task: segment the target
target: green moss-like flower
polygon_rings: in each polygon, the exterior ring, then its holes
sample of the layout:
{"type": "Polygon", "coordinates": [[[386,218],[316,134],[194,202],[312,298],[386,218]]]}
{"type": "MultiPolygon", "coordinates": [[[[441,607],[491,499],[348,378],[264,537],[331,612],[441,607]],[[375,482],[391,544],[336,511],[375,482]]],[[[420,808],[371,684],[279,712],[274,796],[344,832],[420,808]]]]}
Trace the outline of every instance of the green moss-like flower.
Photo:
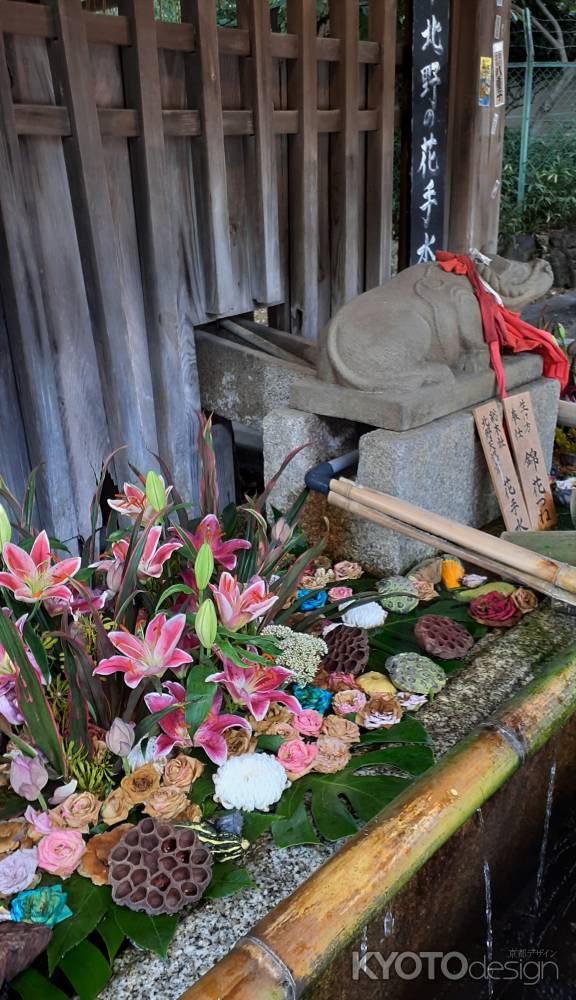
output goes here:
{"type": "Polygon", "coordinates": [[[327,654],[328,648],[324,640],[304,633],[296,632],[288,627],[280,625],[271,625],[263,629],[262,634],[270,637],[274,640],[280,651],[278,661],[283,666],[293,672],[295,682],[303,686],[313,680],[318,670],[321,658],[327,654]]]}

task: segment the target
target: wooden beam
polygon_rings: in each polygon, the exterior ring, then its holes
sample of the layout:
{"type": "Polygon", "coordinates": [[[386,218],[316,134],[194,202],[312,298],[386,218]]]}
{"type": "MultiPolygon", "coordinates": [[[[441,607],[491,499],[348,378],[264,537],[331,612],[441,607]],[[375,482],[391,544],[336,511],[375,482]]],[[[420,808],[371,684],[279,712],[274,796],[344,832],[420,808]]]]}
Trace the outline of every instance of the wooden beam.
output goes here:
{"type": "Polygon", "coordinates": [[[171,219],[165,191],[164,136],[158,56],[153,0],[120,0],[120,12],[131,18],[133,46],[122,51],[124,86],[128,105],[136,106],[140,123],[140,136],[130,141],[132,179],[140,255],[149,352],[153,386],[159,451],[171,469],[175,482],[188,501],[197,499],[197,472],[194,457],[195,410],[199,409],[199,388],[183,372],[189,373],[189,345],[182,343],[178,320],[175,282],[176,266],[175,251],[171,235],[171,219]]]}
{"type": "Polygon", "coordinates": [[[249,29],[251,58],[244,61],[244,92],[250,94],[253,113],[254,140],[246,143],[247,161],[247,177],[253,209],[251,213],[252,221],[253,265],[251,269],[252,295],[256,302],[272,303],[280,300],[281,292],[277,173],[274,123],[270,10],[268,0],[237,0],[238,25],[249,29]]]}
{"type": "Polygon", "coordinates": [[[319,235],[318,206],[317,62],[316,49],[316,6],[308,0],[287,0],[288,30],[295,33],[299,40],[299,58],[288,66],[288,95],[291,106],[298,111],[300,129],[290,145],[290,182],[291,318],[292,330],[314,341],[318,335],[318,239],[319,235]]]}
{"type": "Polygon", "coordinates": [[[368,31],[370,37],[380,48],[380,62],[369,69],[367,104],[369,108],[376,112],[378,120],[377,127],[367,138],[366,191],[366,264],[365,287],[369,289],[382,284],[389,278],[391,261],[395,98],[396,5],[396,0],[371,0],[369,8],[368,31]]]}
{"type": "Polygon", "coordinates": [[[53,358],[53,349],[45,313],[41,282],[22,182],[23,172],[13,110],[11,81],[6,58],[4,38],[0,21],[0,199],[0,284],[9,332],[11,350],[22,411],[26,414],[25,430],[31,465],[40,467],[38,486],[39,509],[43,524],[61,538],[72,538],[79,530],[72,492],[70,488],[71,476],[67,445],[61,419],[59,394],[53,358]]]}
{"type": "Polygon", "coordinates": [[[341,40],[340,59],[334,68],[334,105],[340,108],[341,118],[340,130],[333,138],[331,145],[332,182],[331,189],[332,229],[331,235],[332,251],[332,275],[331,296],[333,313],[342,305],[356,296],[359,291],[359,217],[358,213],[359,163],[358,119],[359,96],[358,89],[358,56],[359,8],[357,3],[346,0],[331,0],[331,29],[341,40]]]}
{"type": "Polygon", "coordinates": [[[202,142],[205,195],[203,203],[207,265],[207,309],[216,315],[232,311],[236,294],[231,255],[227,180],[217,27],[215,6],[212,0],[182,0],[182,18],[192,22],[198,46],[188,77],[189,104],[199,104],[201,118],[204,123],[210,122],[210,129],[203,128],[202,142]]]}

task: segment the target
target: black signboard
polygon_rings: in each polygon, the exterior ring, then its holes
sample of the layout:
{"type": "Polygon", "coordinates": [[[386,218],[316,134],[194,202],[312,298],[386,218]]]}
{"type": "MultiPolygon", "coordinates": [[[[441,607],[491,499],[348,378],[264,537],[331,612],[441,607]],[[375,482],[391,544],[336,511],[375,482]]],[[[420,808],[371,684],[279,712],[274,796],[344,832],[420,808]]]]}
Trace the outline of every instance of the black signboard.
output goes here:
{"type": "Polygon", "coordinates": [[[444,249],[444,230],[448,104],[449,42],[449,0],[412,0],[413,12],[412,51],[413,55],[412,94],[412,153],[411,178],[410,264],[435,260],[435,250],[444,249]]]}

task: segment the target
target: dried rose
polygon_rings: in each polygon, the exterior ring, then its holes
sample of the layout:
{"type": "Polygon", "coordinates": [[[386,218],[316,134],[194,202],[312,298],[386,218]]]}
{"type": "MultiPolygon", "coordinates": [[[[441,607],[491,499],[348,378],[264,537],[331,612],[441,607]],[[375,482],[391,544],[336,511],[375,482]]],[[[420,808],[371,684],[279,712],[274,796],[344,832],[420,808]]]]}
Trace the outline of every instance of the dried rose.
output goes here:
{"type": "Polygon", "coordinates": [[[336,714],[343,716],[354,714],[362,711],[367,701],[366,695],[358,689],[340,691],[333,696],[332,708],[336,714]]]}
{"type": "Polygon", "coordinates": [[[284,740],[300,739],[300,735],[291,723],[280,723],[275,726],[275,731],[274,735],[280,736],[284,740]]]}
{"type": "Polygon", "coordinates": [[[372,696],[364,708],[358,715],[356,720],[359,725],[367,729],[390,728],[400,722],[403,714],[402,708],[395,696],[383,694],[378,694],[372,696]]]}
{"type": "Polygon", "coordinates": [[[310,771],[317,754],[317,746],[314,744],[306,744],[300,738],[283,743],[280,747],[277,754],[278,761],[282,764],[291,780],[301,777],[310,771]]]}
{"type": "Polygon", "coordinates": [[[60,815],[67,827],[80,830],[82,832],[87,833],[90,827],[97,823],[101,805],[101,802],[91,792],[83,792],[70,795],[65,801],[60,808],[60,815]]]}
{"type": "Polygon", "coordinates": [[[257,735],[240,728],[241,727],[228,729],[222,734],[228,750],[228,757],[234,757],[239,756],[245,753],[256,751],[257,739],[257,735]]]}
{"type": "Polygon", "coordinates": [[[342,561],[334,565],[335,580],[358,579],[364,574],[362,568],[357,562],[342,561]]]}
{"type": "Polygon", "coordinates": [[[521,617],[521,613],[510,596],[496,591],[489,592],[472,600],[469,605],[469,613],[473,619],[481,624],[492,627],[507,628],[517,624],[521,617]]]}
{"type": "Polygon", "coordinates": [[[138,768],[133,772],[122,779],[120,786],[128,799],[134,804],[142,803],[146,801],[150,794],[160,786],[160,774],[154,765],[150,763],[142,766],[138,768]]]}
{"type": "Polygon", "coordinates": [[[254,732],[258,735],[275,735],[275,725],[278,723],[291,723],[292,719],[292,712],[284,706],[273,702],[270,706],[264,718],[260,721],[256,720],[253,716],[249,715],[248,720],[254,732]]]}
{"type": "Polygon", "coordinates": [[[10,821],[0,822],[0,855],[8,854],[16,850],[21,844],[25,837],[27,831],[26,824],[23,820],[19,819],[10,821]]]}
{"type": "Polygon", "coordinates": [[[180,754],[175,757],[167,761],[166,765],[164,769],[163,778],[164,785],[175,787],[184,791],[188,792],[192,784],[201,777],[204,770],[204,764],[197,759],[183,754],[180,754]]]}
{"type": "Polygon", "coordinates": [[[510,596],[516,607],[521,613],[523,615],[537,609],[539,601],[536,595],[531,591],[525,588],[517,588],[510,596]]]}
{"type": "Polygon", "coordinates": [[[107,826],[111,826],[126,819],[133,805],[133,803],[121,787],[118,787],[107,797],[102,806],[101,813],[102,820],[107,826]]]}
{"type": "Polygon", "coordinates": [[[147,798],[144,807],[144,812],[156,819],[169,820],[180,813],[186,808],[188,800],[186,793],[180,789],[173,786],[168,786],[155,789],[147,798]]]}
{"type": "Polygon", "coordinates": [[[305,589],[309,589],[313,590],[320,589],[326,589],[329,585],[335,581],[336,577],[333,570],[319,567],[313,575],[307,574],[303,576],[300,582],[300,586],[305,589]]]}
{"type": "Polygon", "coordinates": [[[48,872],[66,878],[71,875],[77,867],[85,848],[85,843],[80,831],[71,829],[65,829],[54,831],[43,837],[38,846],[38,866],[48,872]]]}
{"type": "Polygon", "coordinates": [[[88,841],[85,852],[82,856],[77,870],[79,875],[88,878],[96,885],[108,885],[108,859],[111,852],[121,838],[133,825],[128,823],[124,823],[111,830],[94,836],[88,841]]]}
{"type": "Polygon", "coordinates": [[[314,737],[318,735],[322,727],[323,717],[320,713],[312,709],[306,709],[301,712],[294,715],[292,725],[301,736],[308,737],[314,737]]]}
{"type": "Polygon", "coordinates": [[[355,677],[351,675],[336,671],[328,676],[327,681],[327,688],[330,692],[337,693],[342,691],[361,690],[360,686],[355,677]]]}
{"type": "Polygon", "coordinates": [[[313,770],[320,773],[331,774],[341,771],[348,763],[351,757],[348,743],[338,738],[325,735],[321,735],[317,742],[317,753],[313,765],[313,770]]]}
{"type": "Polygon", "coordinates": [[[360,731],[357,724],[348,719],[334,715],[330,715],[324,718],[322,729],[322,735],[338,739],[348,745],[360,742],[360,731]]]}
{"type": "Polygon", "coordinates": [[[188,801],[184,810],[172,819],[174,823],[182,822],[183,823],[194,823],[199,822],[202,818],[202,809],[196,804],[188,801]]]}
{"type": "Polygon", "coordinates": [[[433,585],[430,581],[414,577],[410,577],[411,582],[416,586],[418,599],[423,602],[428,602],[438,597],[438,593],[433,585]]]}

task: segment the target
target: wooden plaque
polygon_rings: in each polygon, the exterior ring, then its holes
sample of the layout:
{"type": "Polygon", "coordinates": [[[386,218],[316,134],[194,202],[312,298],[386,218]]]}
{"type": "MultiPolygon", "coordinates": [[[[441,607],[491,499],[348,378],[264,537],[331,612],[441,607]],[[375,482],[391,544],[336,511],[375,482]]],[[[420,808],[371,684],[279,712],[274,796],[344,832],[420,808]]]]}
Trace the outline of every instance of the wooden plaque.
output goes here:
{"type": "Polygon", "coordinates": [[[474,417],[492,481],[495,489],[506,527],[510,531],[529,530],[531,526],[521,484],[516,471],[502,421],[502,413],[501,404],[493,400],[474,409],[474,417]]]}
{"type": "Polygon", "coordinates": [[[550,487],[547,467],[543,453],[530,394],[526,392],[509,397],[504,400],[504,413],[512,451],[518,471],[532,528],[536,530],[547,530],[553,528],[557,521],[555,507],[550,487]]]}

